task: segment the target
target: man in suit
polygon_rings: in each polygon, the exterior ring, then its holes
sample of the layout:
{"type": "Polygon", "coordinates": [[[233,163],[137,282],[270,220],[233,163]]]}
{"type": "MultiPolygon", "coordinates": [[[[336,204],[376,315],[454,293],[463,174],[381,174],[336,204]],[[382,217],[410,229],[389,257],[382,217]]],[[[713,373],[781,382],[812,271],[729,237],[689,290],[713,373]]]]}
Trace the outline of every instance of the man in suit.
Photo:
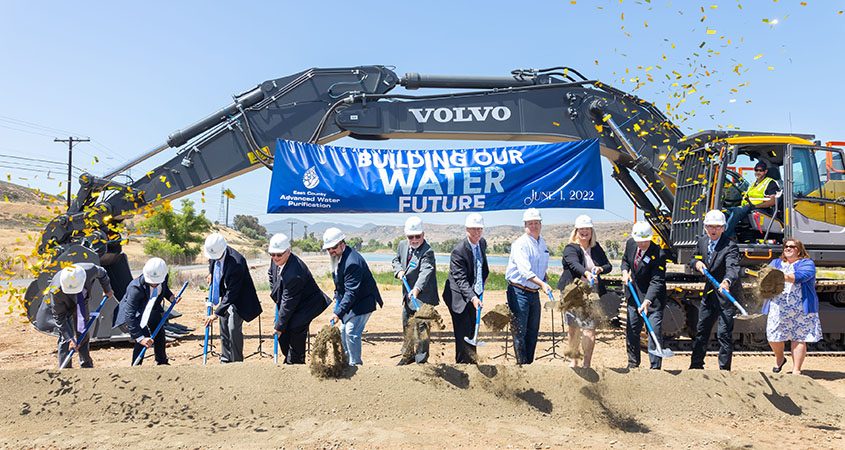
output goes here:
{"type": "MultiPolygon", "coordinates": [[[[417,215],[407,218],[404,229],[407,240],[399,242],[396,255],[393,259],[392,264],[395,278],[401,280],[404,276],[412,291],[408,293],[402,282],[403,302],[402,320],[403,330],[407,329],[409,320],[415,313],[410,296],[414,296],[419,302],[436,306],[439,302],[439,296],[437,290],[437,284],[434,251],[425,239],[422,221],[417,215]]],[[[420,336],[429,337],[430,327],[429,323],[420,321],[416,326],[414,333],[414,338],[418,344],[414,356],[408,357],[413,351],[414,341],[403,343],[402,358],[397,365],[405,365],[413,362],[424,363],[428,360],[429,346],[429,339],[420,339],[420,336]]]]}
{"type": "Polygon", "coordinates": [[[125,324],[132,339],[135,343],[133,350],[131,363],[135,361],[142,349],[154,347],[156,365],[168,365],[168,359],[166,353],[166,336],[164,332],[159,332],[154,339],[150,338],[152,332],[162,319],[165,312],[162,305],[162,300],[166,299],[172,302],[177,300],[168,285],[168,269],[165,261],[160,258],[150,258],[143,268],[142,275],[132,281],[127,287],[125,295],[121,301],[118,316],[118,325],[125,324]]]}
{"type": "Polygon", "coordinates": [[[376,304],[381,307],[383,302],[372,274],[365,260],[358,252],[347,245],[345,241],[345,235],[340,229],[332,227],[325,231],[323,237],[323,249],[329,252],[335,286],[334,298],[336,303],[333,312],[333,323],[341,325],[341,332],[343,348],[347,354],[350,367],[363,364],[361,356],[362,335],[367,322],[372,312],[376,310],[376,304]]]}
{"type": "Polygon", "coordinates": [[[443,296],[444,303],[448,306],[452,320],[455,339],[455,355],[456,363],[463,364],[473,364],[477,362],[477,356],[476,347],[467,343],[465,337],[472,338],[474,334],[476,313],[482,305],[482,295],[485,283],[489,273],[486,251],[487,245],[486,240],[482,237],[484,226],[483,217],[477,213],[470,213],[465,220],[466,239],[461,240],[451,252],[450,261],[450,271],[444,287],[443,296]]]}
{"type": "Polygon", "coordinates": [[[239,252],[227,245],[225,238],[218,233],[212,233],[206,239],[204,246],[205,255],[209,258],[209,287],[210,301],[217,306],[213,314],[205,318],[205,327],[210,326],[215,319],[219,320],[221,343],[221,363],[243,362],[243,334],[242,329],[244,321],[250,322],[260,315],[262,310],[246,260],[239,252]]]}
{"type": "MultiPolygon", "coordinates": [[[[628,368],[638,368],[640,363],[640,336],[644,323],[641,313],[645,312],[657,338],[662,347],[661,325],[666,299],[665,269],[666,263],[665,255],[657,244],[652,242],[653,233],[650,224],[642,220],[633,225],[631,236],[627,241],[621,264],[623,288],[626,294],[627,304],[626,344],[628,359],[628,368]],[[637,306],[628,286],[630,281],[641,303],[641,307],[637,306]]],[[[661,369],[662,358],[649,353],[650,365],[651,369],[661,369]]],[[[656,350],[656,346],[649,335],[648,344],[649,350],[656,350]]]]}
{"type": "MultiPolygon", "coordinates": [[[[89,350],[90,335],[86,335],[80,343],[76,341],[82,334],[89,319],[89,307],[88,303],[94,282],[98,280],[105,295],[111,297],[113,293],[109,277],[104,268],[91,263],[78,263],[60,270],[52,279],[48,291],[50,298],[48,304],[51,305],[52,315],[59,333],[58,342],[58,359],[60,365],[65,359],[72,348],[78,353],[81,367],[86,368],[92,368],[93,364],[89,350]]],[[[72,360],[66,367],[71,368],[72,360]]]]}
{"type": "MultiPolygon", "coordinates": [[[[723,234],[726,222],[724,214],[718,210],[711,210],[705,215],[704,222],[706,234],[698,240],[694,257],[689,261],[689,266],[703,274],[706,268],[716,280],[721,280],[719,288],[729,292],[737,299],[741,298],[740,256],[737,244],[723,234]]],[[[705,280],[705,288],[699,311],[699,317],[693,347],[690,369],[703,369],[706,351],[713,325],[718,321],[717,336],[720,346],[718,361],[720,370],[730,370],[733,350],[732,332],[736,310],[732,303],[711,286],[709,280],[705,280]]]]}
{"type": "Polygon", "coordinates": [[[330,300],[319,288],[306,264],[290,251],[290,239],[285,234],[279,233],[271,236],[268,251],[272,259],[268,273],[271,290],[270,296],[277,305],[278,313],[274,328],[277,335],[280,349],[285,358],[284,364],[305,364],[306,344],[310,323],[326,309],[330,300]]]}

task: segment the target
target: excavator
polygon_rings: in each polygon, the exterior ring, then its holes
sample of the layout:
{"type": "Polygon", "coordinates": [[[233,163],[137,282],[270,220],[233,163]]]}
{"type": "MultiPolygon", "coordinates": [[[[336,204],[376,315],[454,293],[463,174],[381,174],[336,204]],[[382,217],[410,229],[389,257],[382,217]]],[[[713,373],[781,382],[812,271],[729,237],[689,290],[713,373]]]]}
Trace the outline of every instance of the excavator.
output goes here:
{"type": "MultiPolygon", "coordinates": [[[[845,168],[842,148],[821,145],[812,135],[722,130],[705,131],[687,136],[651,103],[566,67],[513,70],[510,75],[489,77],[407,74],[400,78],[390,66],[375,65],[341,68],[314,68],[263,83],[234,97],[231,103],[203,119],[168,136],[167,141],[103,176],[81,175],[79,191],[68,210],[48,223],[37,250],[49,263],[25,292],[29,318],[35,325],[48,319],[40,307],[45,288],[62,263],[87,261],[104,265],[113,281],[115,296],[121,298],[132,275],[120,242],[119,223],[148,207],[184,196],[255,169],[273,167],[273,150],[278,139],[324,144],[346,137],[362,140],[409,139],[476,140],[552,142],[598,139],[601,153],[613,167],[612,177],[652,226],[658,241],[680,265],[691,259],[697,237],[703,233],[702,217],[710,209],[736,206],[749,180],[746,172],[762,160],[782,189],[773,214],[753,213],[736,228],[744,266],[758,268],[779,254],[783,238],[801,238],[818,267],[845,267],[845,168]],[[126,171],[168,149],[173,156],[163,164],[132,180],[126,171]]],[[[664,320],[664,335],[675,337],[695,326],[696,303],[704,284],[690,273],[669,273],[671,303],[664,320]]],[[[819,279],[817,289],[822,303],[820,315],[827,345],[845,347],[845,281],[819,279]]],[[[761,343],[760,323],[735,326],[735,340],[752,348],[761,343]]],[[[104,313],[92,336],[94,340],[121,339],[121,332],[109,326],[114,310],[104,313]]]]}

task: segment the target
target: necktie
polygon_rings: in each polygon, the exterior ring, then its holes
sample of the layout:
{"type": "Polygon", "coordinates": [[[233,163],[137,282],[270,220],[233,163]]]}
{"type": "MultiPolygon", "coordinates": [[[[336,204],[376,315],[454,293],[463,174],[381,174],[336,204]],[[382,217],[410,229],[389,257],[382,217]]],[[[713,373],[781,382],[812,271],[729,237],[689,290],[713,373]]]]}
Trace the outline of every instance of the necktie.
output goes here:
{"type": "Polygon", "coordinates": [[[642,256],[642,250],[638,248],[638,249],[635,256],[634,265],[634,269],[637,270],[641,260],[642,256]]]}
{"type": "Polygon", "coordinates": [[[212,304],[216,305],[219,303],[220,291],[220,284],[222,273],[222,263],[219,259],[214,263],[212,284],[210,294],[210,300],[212,304]]]}
{"type": "Polygon", "coordinates": [[[709,243],[708,247],[707,260],[708,265],[712,264],[712,260],[714,251],[716,244],[717,241],[711,240],[709,243]]]}
{"type": "Polygon", "coordinates": [[[156,287],[152,289],[149,298],[142,315],[140,325],[143,328],[147,326],[152,309],[156,302],[157,296],[160,288],[156,287]]]}
{"type": "Polygon", "coordinates": [[[480,253],[480,247],[476,245],[473,249],[475,264],[475,279],[474,290],[476,294],[480,295],[483,291],[482,261],[480,253]]]}
{"type": "Polygon", "coordinates": [[[87,320],[88,320],[88,314],[87,303],[83,292],[78,293],[76,298],[77,302],[77,331],[81,333],[84,332],[87,320]]]}
{"type": "Polygon", "coordinates": [[[406,272],[407,270],[407,269],[410,265],[411,259],[413,255],[413,248],[412,248],[409,246],[408,252],[406,260],[406,272]]]}

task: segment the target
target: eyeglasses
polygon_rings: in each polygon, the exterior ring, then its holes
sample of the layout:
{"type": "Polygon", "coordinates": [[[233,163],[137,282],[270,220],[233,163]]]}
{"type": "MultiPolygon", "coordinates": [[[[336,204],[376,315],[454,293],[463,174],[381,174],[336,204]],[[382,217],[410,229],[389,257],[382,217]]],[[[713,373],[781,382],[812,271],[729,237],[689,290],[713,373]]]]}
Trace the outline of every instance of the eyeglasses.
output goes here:
{"type": "Polygon", "coordinates": [[[339,248],[342,243],[343,242],[339,242],[339,243],[327,249],[327,250],[332,251],[333,251],[339,248]]]}
{"type": "Polygon", "coordinates": [[[270,253],[270,256],[273,257],[281,257],[287,252],[282,252],[284,253],[270,253]]]}
{"type": "Polygon", "coordinates": [[[784,245],[784,249],[796,249],[798,248],[797,245],[789,244],[788,245],[784,245]]]}
{"type": "Polygon", "coordinates": [[[413,240],[420,239],[424,236],[422,234],[419,234],[415,235],[407,235],[407,237],[409,240],[413,240]]]}
{"type": "Polygon", "coordinates": [[[756,172],[760,172],[764,173],[768,171],[767,169],[757,169],[753,170],[756,172]]]}

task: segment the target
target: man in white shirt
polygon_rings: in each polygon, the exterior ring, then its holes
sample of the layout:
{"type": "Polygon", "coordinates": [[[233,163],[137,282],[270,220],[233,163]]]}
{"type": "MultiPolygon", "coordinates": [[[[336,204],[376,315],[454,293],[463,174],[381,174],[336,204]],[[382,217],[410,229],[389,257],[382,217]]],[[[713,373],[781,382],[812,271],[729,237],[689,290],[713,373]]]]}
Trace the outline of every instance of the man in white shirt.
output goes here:
{"type": "Polygon", "coordinates": [[[540,235],[542,227],[542,218],[538,209],[530,208],[523,213],[523,221],[526,232],[512,244],[505,277],[508,282],[507,295],[508,305],[513,317],[511,326],[514,340],[514,347],[518,364],[530,364],[533,360],[539,331],[541,303],[539,298],[541,290],[546,296],[552,289],[546,282],[546,273],[548,266],[549,252],[544,239],[540,235]]]}

